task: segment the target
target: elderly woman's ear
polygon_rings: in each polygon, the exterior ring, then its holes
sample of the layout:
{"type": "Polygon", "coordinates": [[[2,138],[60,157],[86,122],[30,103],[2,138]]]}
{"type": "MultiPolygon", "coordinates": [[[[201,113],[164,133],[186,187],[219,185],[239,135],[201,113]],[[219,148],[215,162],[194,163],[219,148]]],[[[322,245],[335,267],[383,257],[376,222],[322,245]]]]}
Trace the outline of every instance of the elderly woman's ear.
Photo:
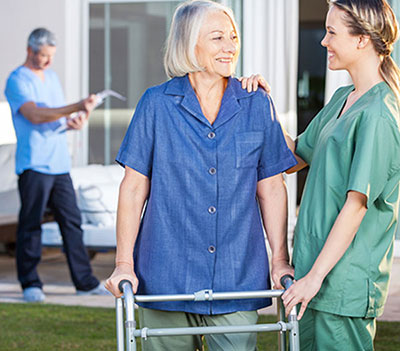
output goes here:
{"type": "Polygon", "coordinates": [[[242,87],[243,89],[247,89],[248,92],[255,91],[259,88],[257,87],[260,86],[268,93],[272,92],[271,91],[271,87],[261,74],[254,74],[256,75],[252,75],[249,77],[240,77],[239,79],[242,83],[242,87]]]}

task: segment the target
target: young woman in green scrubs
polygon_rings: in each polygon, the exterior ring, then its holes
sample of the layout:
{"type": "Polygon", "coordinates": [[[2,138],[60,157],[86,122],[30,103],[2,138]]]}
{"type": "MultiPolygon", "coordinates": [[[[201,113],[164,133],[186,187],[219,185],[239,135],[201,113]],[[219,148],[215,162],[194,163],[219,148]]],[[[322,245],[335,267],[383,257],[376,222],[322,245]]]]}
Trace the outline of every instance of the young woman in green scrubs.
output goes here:
{"type": "MultiPolygon", "coordinates": [[[[348,70],[354,85],[338,89],[330,101],[312,121],[303,134],[294,142],[288,137],[287,143],[295,153],[298,163],[291,171],[298,171],[309,164],[310,168],[302,199],[294,239],[293,263],[297,282],[282,296],[288,312],[295,305],[299,304],[301,350],[373,350],[373,341],[375,334],[375,318],[382,314],[387,295],[399,201],[400,159],[399,69],[390,57],[398,32],[396,20],[392,10],[385,0],[330,0],[326,23],[326,34],[321,43],[328,51],[329,68],[333,70],[348,70]]],[[[250,89],[259,83],[265,85],[261,76],[253,76],[241,82],[250,89]]]]}

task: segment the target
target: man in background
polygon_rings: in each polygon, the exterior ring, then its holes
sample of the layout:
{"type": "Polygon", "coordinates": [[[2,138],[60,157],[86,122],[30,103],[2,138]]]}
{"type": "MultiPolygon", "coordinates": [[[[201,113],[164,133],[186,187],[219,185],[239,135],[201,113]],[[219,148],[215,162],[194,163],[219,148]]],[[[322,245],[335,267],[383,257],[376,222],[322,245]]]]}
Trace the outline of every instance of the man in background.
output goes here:
{"type": "Polygon", "coordinates": [[[5,94],[11,108],[13,121],[17,139],[16,168],[21,205],[17,234],[16,262],[19,281],[23,290],[24,300],[28,302],[42,302],[45,298],[42,288],[42,283],[37,272],[37,266],[41,258],[41,221],[47,206],[51,209],[60,228],[71,277],[79,295],[103,295],[107,293],[102,284],[93,276],[87,252],[82,240],[81,215],[76,203],[75,195],[70,174],[70,159],[67,142],[66,129],[78,130],[83,127],[96,104],[96,95],[91,95],[75,104],[65,105],[62,88],[55,72],[49,69],[56,51],[56,43],[54,34],[44,28],[37,28],[29,35],[26,61],[11,73],[6,84],[5,94]],[[70,115],[76,113],[75,119],[70,115]]]}

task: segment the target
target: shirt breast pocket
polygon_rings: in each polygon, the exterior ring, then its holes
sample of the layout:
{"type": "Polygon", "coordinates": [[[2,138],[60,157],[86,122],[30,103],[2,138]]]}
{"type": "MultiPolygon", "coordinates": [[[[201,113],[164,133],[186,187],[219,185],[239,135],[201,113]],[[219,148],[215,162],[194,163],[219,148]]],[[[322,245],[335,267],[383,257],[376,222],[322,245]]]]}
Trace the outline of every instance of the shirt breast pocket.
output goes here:
{"type": "Polygon", "coordinates": [[[258,166],[264,140],[264,132],[244,132],[242,133],[237,133],[235,136],[236,163],[236,168],[252,167],[256,167],[258,166]]]}

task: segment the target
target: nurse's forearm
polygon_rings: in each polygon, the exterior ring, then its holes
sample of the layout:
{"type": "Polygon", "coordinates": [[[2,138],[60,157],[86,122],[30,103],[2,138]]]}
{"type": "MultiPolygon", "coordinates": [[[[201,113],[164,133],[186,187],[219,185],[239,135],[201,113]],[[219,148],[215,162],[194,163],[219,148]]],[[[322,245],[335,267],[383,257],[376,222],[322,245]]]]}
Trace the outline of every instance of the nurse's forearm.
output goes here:
{"type": "Polygon", "coordinates": [[[296,146],[295,142],[282,126],[282,130],[287,144],[289,148],[292,152],[296,159],[297,163],[298,164],[294,166],[286,171],[285,173],[289,174],[297,172],[304,168],[308,165],[303,159],[296,154],[296,146]]]}
{"type": "Polygon", "coordinates": [[[367,200],[365,195],[351,190],[347,195],[347,199],[334,224],[323,248],[308,275],[314,279],[316,279],[322,282],[327,275],[342,257],[350,245],[356,234],[367,210],[366,204],[367,200]]]}
{"type": "Polygon", "coordinates": [[[142,211],[149,191],[149,182],[147,178],[137,180],[138,177],[143,176],[132,170],[127,167],[126,174],[122,182],[121,183],[119,195],[117,217],[117,246],[115,262],[117,267],[118,266],[123,264],[133,266],[133,251],[139,229],[142,211]],[[137,173],[136,175],[131,172],[137,173]]]}

